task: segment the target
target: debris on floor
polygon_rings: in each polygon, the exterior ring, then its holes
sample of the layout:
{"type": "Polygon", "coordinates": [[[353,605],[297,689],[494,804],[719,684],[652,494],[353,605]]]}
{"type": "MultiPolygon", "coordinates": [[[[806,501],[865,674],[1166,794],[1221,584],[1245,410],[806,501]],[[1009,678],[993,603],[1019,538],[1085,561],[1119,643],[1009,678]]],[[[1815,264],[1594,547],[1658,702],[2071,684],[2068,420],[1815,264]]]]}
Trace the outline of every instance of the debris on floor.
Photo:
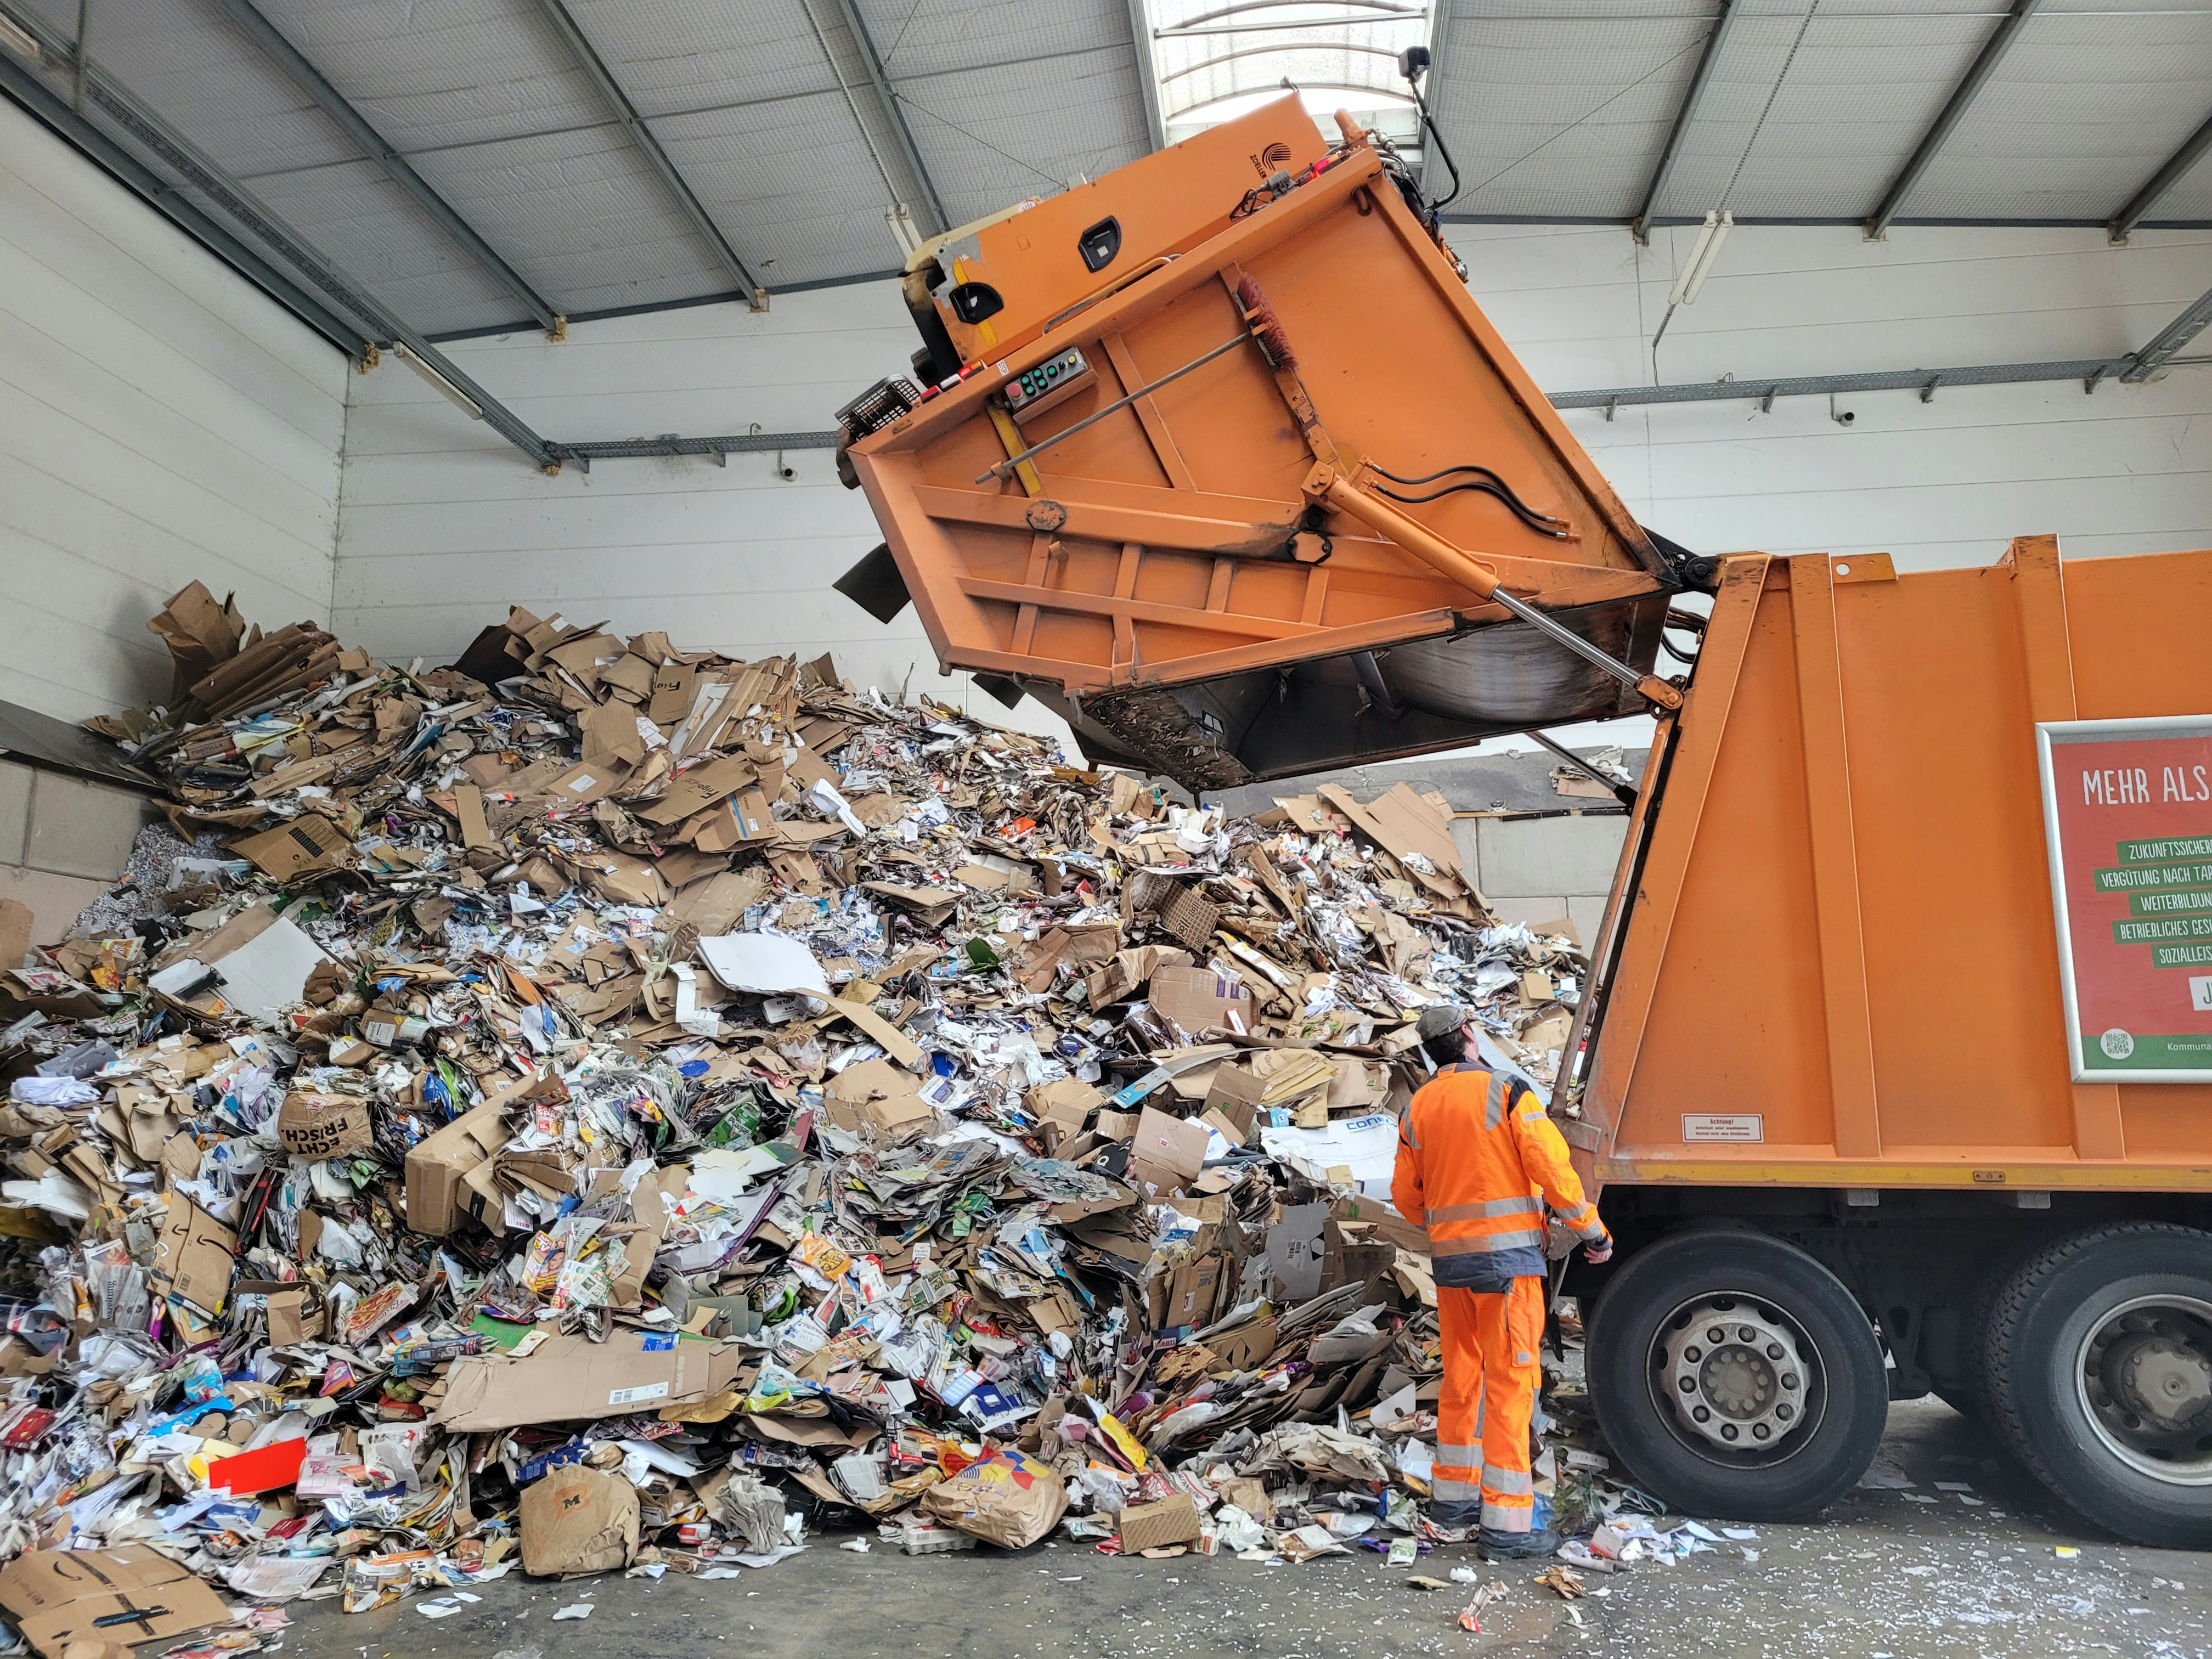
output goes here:
{"type": "MultiPolygon", "coordinates": [[[[1397,1113],[1425,1075],[1413,1021],[1439,1000],[1477,1009],[1492,1062],[1553,1078],[1585,966],[1571,933],[1497,925],[1462,872],[1441,802],[1401,784],[1366,804],[1331,786],[1249,819],[1170,802],[1139,776],[1074,765],[1053,743],[845,684],[830,660],[744,662],[514,611],[449,667],[380,665],[306,623],[264,635],[195,583],[154,621],[177,665],[167,709],[92,722],[167,793],[121,884],[56,948],[25,952],[33,922],[2,902],[0,1277],[6,1580],[87,1548],[160,1586],[166,1637],[222,1621],[240,1604],[331,1595],[358,1612],[413,1595],[437,1618],[498,1575],[769,1567],[823,1530],[866,1528],[907,1555],[1065,1536],[1115,1554],[1196,1553],[1290,1562],[1362,1549],[1410,1566],[1438,1535],[1423,1522],[1439,1361],[1425,1238],[1387,1205],[1397,1113]]],[[[1622,1524],[1577,1468],[1607,1554],[1678,1557],[1698,1540],[1622,1524]]]]}

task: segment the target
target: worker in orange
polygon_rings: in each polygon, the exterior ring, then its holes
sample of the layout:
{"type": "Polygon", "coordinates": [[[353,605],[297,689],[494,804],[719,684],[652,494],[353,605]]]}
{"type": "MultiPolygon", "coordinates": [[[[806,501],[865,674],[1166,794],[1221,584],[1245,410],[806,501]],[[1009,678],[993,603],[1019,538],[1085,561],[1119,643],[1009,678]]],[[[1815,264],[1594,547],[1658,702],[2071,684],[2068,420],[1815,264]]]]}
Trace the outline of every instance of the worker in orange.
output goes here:
{"type": "Polygon", "coordinates": [[[1609,1258],[1613,1243],[1572,1170],[1566,1145],[1535,1095],[1516,1080],[1480,1065],[1476,1026],[1460,1007],[1424,1010],[1417,1030],[1437,1074],[1414,1094],[1402,1121],[1392,1188],[1392,1203],[1409,1221],[1428,1230],[1444,1363],[1429,1519],[1449,1530],[1479,1527],[1479,1544],[1487,1558],[1549,1555],[1559,1543],[1550,1528],[1534,1529],[1531,1424],[1541,1377],[1538,1348],[1545,1319],[1547,1203],[1579,1238],[1593,1263],[1609,1258]]]}

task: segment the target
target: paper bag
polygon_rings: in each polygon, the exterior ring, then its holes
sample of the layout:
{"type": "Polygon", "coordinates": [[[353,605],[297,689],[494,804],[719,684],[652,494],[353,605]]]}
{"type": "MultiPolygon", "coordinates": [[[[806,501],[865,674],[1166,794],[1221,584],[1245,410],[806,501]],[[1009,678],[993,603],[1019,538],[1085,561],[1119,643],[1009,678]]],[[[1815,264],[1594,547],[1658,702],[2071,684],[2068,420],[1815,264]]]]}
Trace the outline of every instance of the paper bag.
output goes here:
{"type": "Polygon", "coordinates": [[[1048,1465],[1014,1451],[1003,1451],[984,1462],[971,1466],[923,1494],[922,1507],[937,1520],[984,1540],[1008,1549],[1022,1549],[1042,1538],[1058,1523],[1068,1504],[1065,1486],[1058,1474],[1048,1465]]]}

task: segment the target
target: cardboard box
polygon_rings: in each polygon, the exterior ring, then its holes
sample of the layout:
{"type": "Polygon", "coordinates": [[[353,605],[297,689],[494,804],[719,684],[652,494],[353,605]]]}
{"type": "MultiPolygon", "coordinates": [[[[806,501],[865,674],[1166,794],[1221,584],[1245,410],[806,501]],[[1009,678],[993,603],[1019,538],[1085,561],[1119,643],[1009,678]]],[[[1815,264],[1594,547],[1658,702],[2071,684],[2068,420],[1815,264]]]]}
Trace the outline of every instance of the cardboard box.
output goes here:
{"type": "Polygon", "coordinates": [[[168,1194],[169,1215],[157,1240],[154,1273],[157,1280],[166,1281],[166,1292],[191,1304],[211,1317],[222,1314],[231,1285],[237,1241],[235,1233],[173,1190],[168,1194]]]}
{"type": "Polygon", "coordinates": [[[1192,1542],[1200,1535],[1200,1518],[1192,1497],[1179,1492],[1156,1502],[1125,1507],[1120,1513],[1121,1551],[1124,1557],[1141,1553],[1144,1550],[1192,1542]]]}
{"type": "Polygon", "coordinates": [[[345,867],[352,861],[353,844],[336,823],[315,812],[302,812],[296,819],[230,843],[228,853],[246,859],[279,884],[310,875],[345,867]]]}
{"type": "Polygon", "coordinates": [[[327,1309],[318,1289],[305,1282],[240,1279],[232,1282],[233,1295],[260,1294],[267,1297],[267,1322],[270,1343],[274,1346],[287,1346],[303,1341],[322,1340],[327,1329],[327,1309]]]}
{"type": "Polygon", "coordinates": [[[286,1093],[278,1112],[276,1128],[279,1142],[294,1156],[313,1160],[349,1157],[369,1151],[374,1140],[368,1098],[350,1095],[296,1090],[286,1093]]]}
{"type": "Polygon", "coordinates": [[[230,1610],[216,1592],[186,1569],[142,1545],[105,1551],[34,1551],[21,1556],[0,1571],[0,1602],[25,1640],[45,1659],[57,1659],[75,1641],[165,1641],[230,1620],[230,1610]],[[120,1613],[125,1620],[108,1626],[100,1622],[120,1613]]]}
{"type": "Polygon", "coordinates": [[[407,1224],[412,1231],[435,1237],[449,1235],[474,1206],[464,1204],[462,1182],[471,1171],[491,1158],[509,1138],[504,1126],[505,1105],[493,1097],[426,1137],[407,1153],[404,1164],[407,1224]]]}
{"type": "Polygon", "coordinates": [[[523,1490],[520,1500],[520,1540],[524,1571],[535,1577],[622,1570],[635,1561],[640,1534],[640,1502],[637,1489],[621,1475],[581,1467],[557,1468],[523,1490]]]}
{"type": "Polygon", "coordinates": [[[1194,1037],[1215,1030],[1248,1036],[1255,1028],[1255,1006],[1252,994],[1238,978],[1202,968],[1164,966],[1153,973],[1148,995],[1152,1010],[1194,1037]]]}
{"type": "Polygon", "coordinates": [[[1172,1273],[1151,1281],[1152,1327],[1156,1332],[1176,1331],[1203,1327],[1212,1322],[1221,1285],[1224,1260],[1218,1254],[1210,1254],[1182,1263],[1172,1273]]]}
{"type": "Polygon", "coordinates": [[[1055,1125],[1065,1140],[1080,1133],[1087,1125],[1091,1112],[1103,1103],[1105,1097],[1094,1087],[1076,1079],[1061,1079],[1031,1090],[1025,1097],[1025,1107],[1042,1122],[1055,1125]]]}
{"type": "Polygon", "coordinates": [[[1224,1063],[1214,1071],[1203,1101],[1205,1110],[1218,1112],[1237,1127],[1237,1133],[1230,1139],[1240,1143],[1254,1121],[1267,1083],[1244,1066],[1224,1063]]]}
{"type": "Polygon", "coordinates": [[[1211,1135],[1204,1125],[1179,1119],[1148,1106],[1141,1112],[1134,1136],[1130,1167],[1133,1178],[1165,1191],[1197,1177],[1202,1169],[1211,1135]]]}
{"type": "Polygon", "coordinates": [[[1164,968],[1189,964],[1190,957],[1187,951],[1170,947],[1148,945],[1117,952],[1087,978],[1086,989],[1090,1005],[1095,1009],[1135,996],[1164,968]]]}

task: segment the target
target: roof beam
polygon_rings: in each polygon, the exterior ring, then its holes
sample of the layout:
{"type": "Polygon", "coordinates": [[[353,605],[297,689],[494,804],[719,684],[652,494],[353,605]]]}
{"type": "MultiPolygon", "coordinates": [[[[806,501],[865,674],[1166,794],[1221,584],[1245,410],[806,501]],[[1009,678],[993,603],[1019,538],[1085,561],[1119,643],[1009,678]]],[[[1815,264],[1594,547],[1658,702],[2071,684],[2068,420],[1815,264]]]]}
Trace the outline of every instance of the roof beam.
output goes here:
{"type": "Polygon", "coordinates": [[[249,0],[219,0],[232,21],[458,244],[556,339],[565,334],[565,321],[550,301],[542,296],[474,230],[249,0]]]}
{"type": "Polygon", "coordinates": [[[366,360],[375,347],[364,329],[339,317],[190,201],[185,195],[76,112],[69,103],[10,56],[0,52],[0,89],[117,179],[124,185],[352,359],[366,360]]]}
{"type": "Polygon", "coordinates": [[[932,229],[937,233],[950,231],[956,226],[918,149],[902,106],[854,0],[835,0],[837,9],[860,52],[909,172],[921,186],[936,222],[932,229]]]}
{"type": "Polygon", "coordinates": [[[1719,6],[1689,86],[1664,145],[1641,204],[1631,224],[1632,234],[1638,242],[1648,243],[1653,215],[1678,161],[1707,90],[1711,77],[1741,7],[1735,0],[1719,0],[1719,6]]]}
{"type": "Polygon", "coordinates": [[[1776,398],[1911,389],[1930,402],[1936,392],[1956,387],[2072,380],[2083,382],[2087,390],[2108,375],[2123,375],[2130,359],[2113,358],[1894,370],[1765,379],[1738,377],[1731,380],[1656,386],[1640,386],[1550,394],[1547,400],[1560,410],[1601,409],[1608,411],[1630,406],[1731,401],[1755,401],[1769,407],[1776,398]]]}
{"type": "Polygon", "coordinates": [[[769,309],[769,294],[749,270],[671,161],[603,60],[580,31],[562,0],[538,0],[539,8],[574,59],[680,208],[737,282],[740,291],[749,295],[752,310],[769,309]]]}
{"type": "Polygon", "coordinates": [[[1966,73],[1866,222],[1864,233],[1868,240],[1881,239],[1909,194],[1966,113],[2018,37],[2025,23],[2040,5],[2042,0],[2015,0],[1986,41],[1966,73]]]}
{"type": "Polygon", "coordinates": [[[556,470],[562,458],[557,451],[358,283],[335,265],[214,161],[100,67],[77,57],[57,32],[12,0],[0,12],[40,46],[41,64],[69,65],[85,90],[88,108],[96,107],[115,126],[335,302],[336,308],[366,323],[374,339],[401,343],[480,409],[484,421],[542,467],[556,470]]]}
{"type": "Polygon", "coordinates": [[[2112,218],[2107,229],[2111,242],[2124,243],[2131,231],[2212,147],[2212,117],[2203,125],[2112,218]]]}
{"type": "Polygon", "coordinates": [[[1152,150],[1156,153],[1166,147],[1161,93],[1147,9],[1147,0],[1127,0],[1136,71],[1152,150]]]}

